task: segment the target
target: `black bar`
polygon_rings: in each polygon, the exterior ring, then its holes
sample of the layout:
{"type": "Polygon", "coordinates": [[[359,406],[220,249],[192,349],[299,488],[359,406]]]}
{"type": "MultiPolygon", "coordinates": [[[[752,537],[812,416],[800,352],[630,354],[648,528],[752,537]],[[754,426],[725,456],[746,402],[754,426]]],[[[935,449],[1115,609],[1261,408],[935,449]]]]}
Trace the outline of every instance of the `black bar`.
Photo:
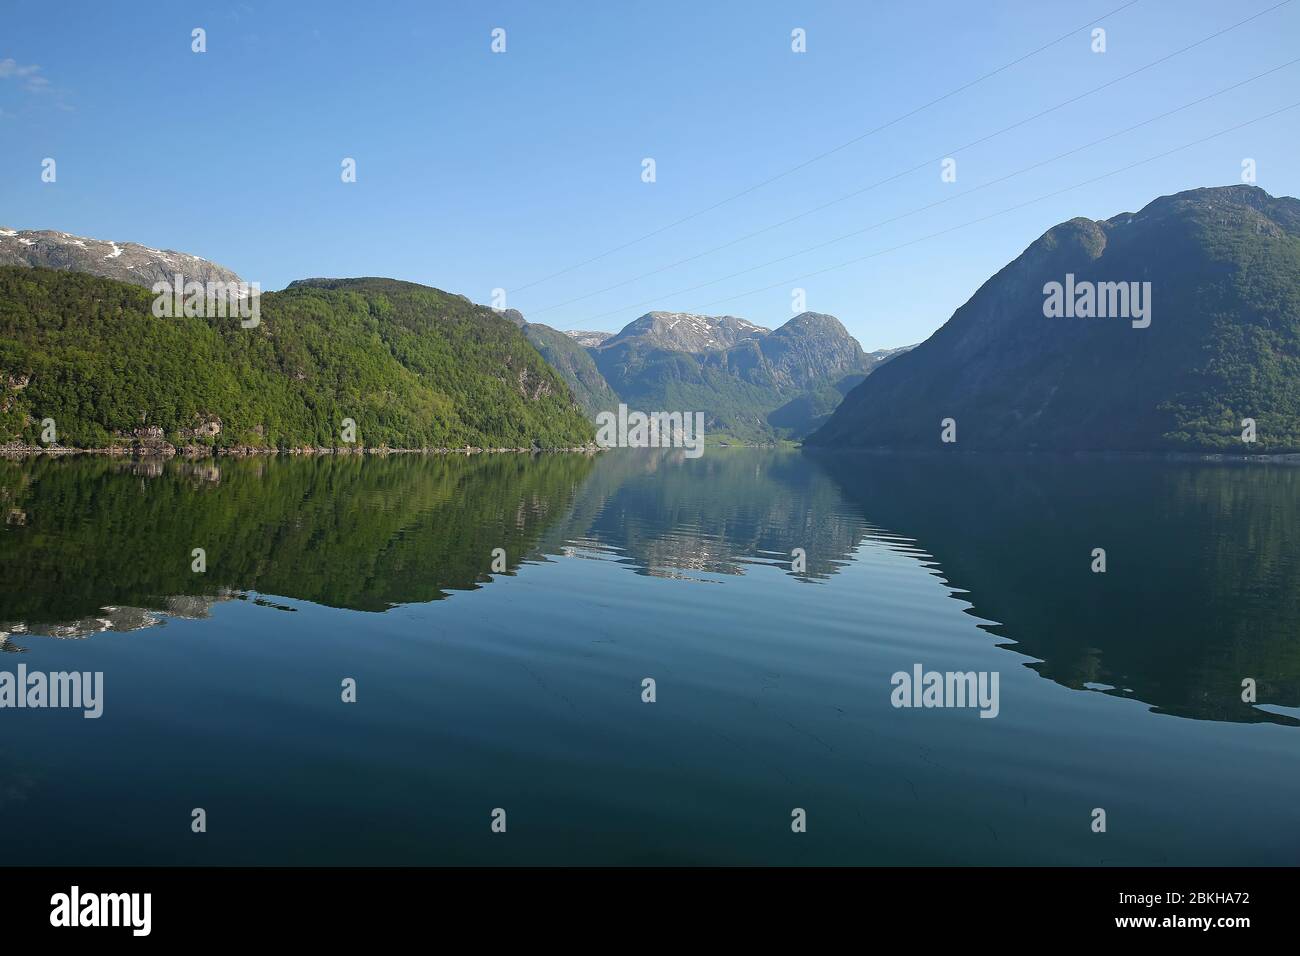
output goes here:
{"type": "Polygon", "coordinates": [[[1271,938],[1294,926],[1292,869],[933,869],[929,868],[799,869],[356,868],[352,869],[254,868],[14,868],[0,871],[5,939],[133,940],[132,927],[52,927],[53,898],[77,885],[82,903],[89,894],[150,893],[148,938],[168,942],[245,942],[282,937],[333,944],[343,941],[374,942],[434,931],[448,946],[464,932],[485,940],[520,935],[537,943],[555,939],[600,938],[612,943],[642,940],[680,946],[686,937],[660,935],[668,928],[698,924],[760,941],[781,937],[811,939],[835,928],[863,941],[899,932],[919,943],[948,938],[1003,941],[1131,936],[1135,940],[1207,938],[1223,944],[1249,938],[1271,938]],[[1133,919],[1154,921],[1153,925],[1119,925],[1133,919]],[[1209,928],[1187,922],[1210,919],[1209,928]]]}

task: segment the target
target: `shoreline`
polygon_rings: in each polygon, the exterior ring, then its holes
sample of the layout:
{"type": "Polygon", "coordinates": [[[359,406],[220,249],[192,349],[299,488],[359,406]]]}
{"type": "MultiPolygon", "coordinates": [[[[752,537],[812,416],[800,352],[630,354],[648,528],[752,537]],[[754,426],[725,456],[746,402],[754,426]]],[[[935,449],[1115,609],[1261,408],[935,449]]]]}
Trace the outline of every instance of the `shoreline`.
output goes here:
{"type": "Polygon", "coordinates": [[[549,448],[497,447],[484,448],[475,446],[425,448],[393,448],[384,446],[346,447],[304,446],[286,449],[237,446],[214,448],[203,446],[115,446],[103,448],[81,448],[65,446],[36,446],[18,443],[0,445],[0,459],[17,460],[39,457],[59,458],[84,455],[136,459],[168,459],[239,458],[264,456],[387,455],[402,454],[435,455],[514,454],[573,453],[594,454],[604,449],[594,445],[549,448]]]}
{"type": "Polygon", "coordinates": [[[1018,458],[1112,460],[1188,462],[1192,463],[1279,464],[1300,466],[1300,452],[1250,453],[1231,453],[1216,451],[1102,451],[1098,450],[1078,451],[1005,449],[937,450],[914,448],[841,448],[822,446],[800,446],[800,451],[813,455],[851,454],[884,457],[911,457],[929,459],[956,455],[968,460],[976,458],[1018,458]]]}
{"type": "MultiPolygon", "coordinates": [[[[133,445],[87,448],[11,443],[0,445],[0,460],[22,460],[41,457],[57,458],[81,456],[95,456],[126,459],[183,459],[316,456],[527,454],[595,454],[610,450],[597,445],[544,448],[462,446],[453,448],[445,447],[399,448],[381,446],[347,447],[303,446],[285,449],[244,446],[213,448],[205,446],[133,445]]],[[[926,459],[958,455],[964,458],[1017,458],[1156,461],[1207,463],[1300,465],[1300,452],[1257,453],[1194,452],[1076,451],[997,449],[944,451],[914,448],[845,448],[793,445],[787,449],[816,456],[844,454],[926,459]]],[[[707,447],[719,450],[743,448],[780,449],[782,445],[729,443],[707,447]]]]}

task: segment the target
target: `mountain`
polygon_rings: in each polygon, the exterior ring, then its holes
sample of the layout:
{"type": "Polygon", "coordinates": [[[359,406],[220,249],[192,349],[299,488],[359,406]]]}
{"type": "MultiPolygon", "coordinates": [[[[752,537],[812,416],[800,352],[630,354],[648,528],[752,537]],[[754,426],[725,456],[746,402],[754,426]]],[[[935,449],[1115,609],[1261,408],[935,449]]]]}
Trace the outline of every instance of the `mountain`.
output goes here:
{"type": "Polygon", "coordinates": [[[822,424],[847,393],[875,367],[907,349],[882,350],[867,355],[834,316],[808,312],[792,319],[774,331],[735,316],[708,316],[692,313],[654,311],[635,319],[618,332],[559,332],[547,326],[526,322],[521,314],[511,309],[502,314],[521,327],[534,346],[563,377],[590,416],[624,402],[636,410],[704,411],[707,432],[717,438],[763,443],[802,436],[822,424]]]}
{"type": "Polygon", "coordinates": [[[860,345],[834,316],[806,311],[793,318],[774,331],[760,339],[752,339],[732,352],[747,349],[763,363],[774,384],[783,389],[805,390],[846,375],[869,371],[872,365],[860,345]]]}
{"type": "Polygon", "coordinates": [[[663,350],[696,353],[728,348],[738,343],[767,335],[771,331],[734,316],[711,317],[689,313],[676,313],[655,311],[642,316],[625,326],[620,332],[600,343],[600,348],[612,348],[620,343],[635,340],[638,344],[663,350]]]}
{"type": "Polygon", "coordinates": [[[845,396],[865,379],[866,374],[852,374],[844,377],[835,382],[804,392],[766,415],[768,424],[784,433],[796,438],[808,435],[823,425],[843,400],[845,396]]]}
{"type": "Polygon", "coordinates": [[[599,331],[592,331],[570,330],[563,333],[585,348],[594,347],[600,345],[607,339],[613,336],[614,333],[599,331]]]}
{"type": "Polygon", "coordinates": [[[176,273],[183,273],[186,279],[202,282],[240,282],[239,276],[230,270],[197,256],[170,250],[159,250],[133,243],[77,237],[67,233],[44,230],[37,231],[0,228],[0,266],[23,266],[82,272],[148,287],[159,281],[172,282],[176,273]]]}
{"type": "Polygon", "coordinates": [[[147,448],[165,453],[169,445],[208,448],[343,447],[342,420],[353,419],[357,446],[405,448],[504,447],[568,447],[591,443],[595,432],[558,374],[545,363],[518,328],[488,309],[461,297],[417,284],[377,278],[304,280],[260,297],[260,323],[245,329],[237,318],[154,317],[151,290],[81,272],[0,266],[0,442],[40,443],[43,419],[54,419],[61,446],[147,448]]]}
{"type": "Polygon", "coordinates": [[[733,316],[710,317],[686,313],[653,312],[639,318],[590,351],[601,374],[629,406],[644,410],[705,411],[707,434],[751,443],[801,437],[832,410],[845,392],[880,364],[872,360],[835,317],[807,311],[773,331],[733,316]]]}
{"type": "MultiPolygon", "coordinates": [[[[161,280],[172,284],[176,273],[182,273],[186,280],[240,282],[239,276],[225,268],[195,256],[170,250],[157,250],[136,244],[83,238],[60,232],[0,230],[0,265],[33,266],[88,273],[148,287],[161,280]]],[[[511,310],[502,314],[521,328],[530,342],[562,376],[589,417],[601,410],[617,407],[618,401],[583,348],[566,335],[542,325],[525,323],[519,313],[511,310]]]]}
{"type": "MultiPolygon", "coordinates": [[[[564,332],[527,320],[513,309],[498,314],[521,331],[526,340],[567,385],[588,421],[623,402],[643,410],[704,411],[709,436],[758,443],[801,437],[824,422],[849,390],[875,367],[892,357],[890,350],[867,355],[834,317],[805,312],[774,331],[738,317],[657,311],[639,317],[618,332],[564,332]]],[[[0,266],[43,267],[110,278],[148,288],[160,280],[171,283],[179,271],[188,280],[238,283],[239,275],[197,256],[133,244],[82,238],[59,232],[0,230],[0,266]]],[[[285,290],[324,289],[369,294],[386,280],[300,280],[285,290]]],[[[429,290],[442,298],[426,307],[474,308],[465,297],[429,290]]],[[[144,426],[140,422],[130,430],[108,429],[97,440],[109,443],[144,426]]],[[[264,444],[265,436],[219,439],[219,443],[264,444]]],[[[491,429],[478,428],[468,444],[490,443],[491,429]]],[[[274,311],[279,293],[265,293],[260,300],[274,311]]],[[[410,283],[396,283],[385,291],[423,289],[410,283]]],[[[334,443],[327,434],[305,443],[334,443]]],[[[296,425],[289,435],[305,438],[306,432],[296,425]]],[[[190,433],[194,427],[180,422],[175,427],[190,433]]]]}
{"type": "Polygon", "coordinates": [[[915,345],[894,348],[874,350],[865,354],[875,363],[878,364],[902,354],[916,347],[915,345]]]}
{"type": "Polygon", "coordinates": [[[928,341],[891,361],[854,389],[808,444],[840,447],[939,448],[941,418],[955,418],[958,449],[1046,449],[1076,451],[1216,451],[1265,453],[1300,451],[1300,200],[1273,197],[1258,187],[1240,185],[1192,190],[1156,199],[1137,213],[1125,213],[1100,222],[1079,217],[1052,228],[988,281],[928,341]],[[1105,318],[1066,317],[1124,305],[1118,287],[1100,283],[1129,283],[1130,315],[1105,318]],[[1243,418],[1255,419],[1256,443],[1242,442],[1243,418]],[[1059,317],[1045,317],[1073,291],[1072,308],[1059,317]],[[1145,299],[1146,316],[1136,315],[1134,293],[1145,299]]]}
{"type": "Polygon", "coordinates": [[[618,408],[619,399],[597,368],[586,348],[569,333],[561,332],[543,324],[527,322],[517,310],[510,309],[499,313],[520,328],[528,340],[546,361],[563,378],[589,419],[593,420],[599,412],[618,408]]]}

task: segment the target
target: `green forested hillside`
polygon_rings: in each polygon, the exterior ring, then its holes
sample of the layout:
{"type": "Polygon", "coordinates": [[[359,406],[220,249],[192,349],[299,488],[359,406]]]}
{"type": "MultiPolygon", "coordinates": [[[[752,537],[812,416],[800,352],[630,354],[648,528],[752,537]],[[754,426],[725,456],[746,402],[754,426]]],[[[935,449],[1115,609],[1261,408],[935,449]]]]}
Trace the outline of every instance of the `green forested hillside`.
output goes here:
{"type": "Polygon", "coordinates": [[[594,432],[566,386],[512,323],[461,297],[419,285],[385,279],[309,280],[261,297],[261,325],[245,330],[235,318],[154,318],[150,290],[81,273],[5,267],[0,274],[0,442],[39,443],[42,419],[54,418],[60,444],[85,448],[129,443],[138,429],[159,428],[172,444],[267,447],[340,446],[342,419],[355,420],[357,444],[369,447],[561,447],[589,443],[594,432]],[[216,434],[205,434],[202,425],[220,425],[216,434]]]}
{"type": "Polygon", "coordinates": [[[808,444],[836,447],[891,447],[1089,451],[1189,451],[1281,453],[1300,452],[1300,201],[1242,185],[1193,190],[1157,199],[1137,213],[1121,214],[1103,222],[1077,218],[1051,229],[982,286],[928,341],[883,367],[854,389],[808,444]],[[1045,285],[1064,282],[1068,274],[1081,283],[1149,283],[1150,324],[1136,329],[1127,318],[1045,317],[1045,285]],[[942,447],[940,422],[955,419],[957,444],[942,447]],[[1255,442],[1242,441],[1245,419],[1255,422],[1255,442]]]}

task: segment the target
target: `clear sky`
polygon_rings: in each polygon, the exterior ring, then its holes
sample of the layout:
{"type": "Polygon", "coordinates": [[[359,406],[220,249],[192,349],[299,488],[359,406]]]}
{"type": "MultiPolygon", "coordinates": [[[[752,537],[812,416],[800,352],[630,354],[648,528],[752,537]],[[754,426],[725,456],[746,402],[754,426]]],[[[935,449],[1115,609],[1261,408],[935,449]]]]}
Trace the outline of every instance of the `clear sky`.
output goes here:
{"type": "Polygon", "coordinates": [[[1300,0],[1183,51],[1279,0],[1137,0],[1092,0],[841,2],[822,0],[418,2],[6,2],[0,15],[0,224],[173,248],[215,260],[270,291],[305,276],[388,276],[429,284],[486,303],[503,287],[507,305],[554,327],[615,330],[651,308],[738,315],[774,328],[792,315],[792,288],[805,288],[807,309],[836,314],[869,350],[926,338],[988,278],[1052,225],[1075,216],[1106,218],[1180,189],[1241,182],[1243,158],[1255,159],[1258,184],[1275,195],[1300,195],[1300,107],[1102,179],[1095,178],[1300,102],[1300,63],[1125,133],[1121,131],[1300,58],[1300,0]],[[207,30],[207,53],[191,52],[193,28],[207,30]],[[41,182],[43,158],[57,160],[57,182],[41,182]],[[356,159],[357,182],[340,181],[343,158],[356,159]],[[940,159],[956,159],[956,182],[942,182],[940,159]],[[1106,52],[1093,53],[1092,27],[1106,29],[1106,52]],[[806,53],[791,51],[793,29],[806,30],[806,53]],[[507,51],[493,54],[491,32],[504,28],[507,51]],[[654,158],[656,182],[642,182],[643,158],[654,158]]]}

